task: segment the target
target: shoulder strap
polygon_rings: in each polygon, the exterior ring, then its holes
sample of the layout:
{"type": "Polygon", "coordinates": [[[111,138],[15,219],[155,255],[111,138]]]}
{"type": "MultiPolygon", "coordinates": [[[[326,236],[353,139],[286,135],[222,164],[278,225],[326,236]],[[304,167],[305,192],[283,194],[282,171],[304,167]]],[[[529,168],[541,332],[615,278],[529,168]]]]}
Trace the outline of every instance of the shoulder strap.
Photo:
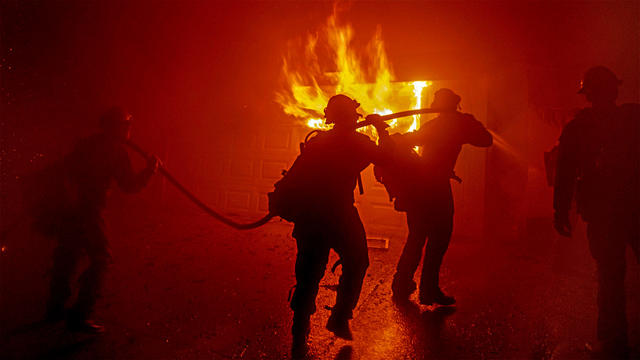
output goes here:
{"type": "Polygon", "coordinates": [[[304,141],[299,144],[300,153],[302,154],[308,143],[325,132],[325,131],[317,129],[311,131],[305,136],[304,141]]]}

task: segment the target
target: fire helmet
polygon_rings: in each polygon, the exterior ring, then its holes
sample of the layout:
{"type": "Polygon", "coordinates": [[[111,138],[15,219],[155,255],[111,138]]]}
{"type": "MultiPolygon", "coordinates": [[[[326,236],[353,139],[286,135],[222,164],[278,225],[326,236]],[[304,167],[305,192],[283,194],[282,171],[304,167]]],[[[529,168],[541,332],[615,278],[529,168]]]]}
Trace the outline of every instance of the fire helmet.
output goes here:
{"type": "Polygon", "coordinates": [[[616,91],[621,82],[611,70],[603,66],[596,66],[587,70],[584,75],[580,85],[579,94],[588,94],[596,92],[611,92],[616,91]]]}
{"type": "Polygon", "coordinates": [[[352,99],[347,96],[342,94],[331,96],[324,111],[325,123],[328,124],[336,123],[336,121],[347,120],[355,116],[356,119],[361,116],[357,111],[357,108],[361,105],[356,100],[352,99]]]}
{"type": "Polygon", "coordinates": [[[450,89],[446,88],[441,88],[434,93],[434,99],[431,105],[432,109],[454,110],[457,109],[459,104],[462,98],[450,89]]]}
{"type": "Polygon", "coordinates": [[[109,109],[101,116],[99,121],[99,125],[101,129],[106,130],[112,129],[120,125],[130,125],[132,117],[128,112],[119,107],[115,106],[109,109]]]}

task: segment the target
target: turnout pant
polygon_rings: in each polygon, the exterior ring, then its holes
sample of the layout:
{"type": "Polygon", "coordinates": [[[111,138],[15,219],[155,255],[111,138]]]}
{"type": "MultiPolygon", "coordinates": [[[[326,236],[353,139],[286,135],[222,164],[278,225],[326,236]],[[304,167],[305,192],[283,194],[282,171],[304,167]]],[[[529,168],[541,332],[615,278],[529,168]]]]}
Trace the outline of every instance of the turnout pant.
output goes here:
{"type": "Polygon", "coordinates": [[[597,333],[598,338],[606,346],[618,347],[627,345],[627,323],[625,289],[624,285],[626,272],[626,259],[625,255],[627,244],[631,245],[638,257],[639,223],[639,214],[631,215],[627,214],[613,218],[596,220],[588,222],[587,231],[591,254],[597,264],[598,282],[598,293],[597,298],[598,310],[597,333]]]}
{"type": "Polygon", "coordinates": [[[87,255],[90,263],[87,268],[79,277],[79,287],[77,300],[71,309],[71,315],[81,319],[86,319],[91,313],[101,290],[105,274],[111,259],[108,242],[103,229],[103,220],[99,217],[80,217],[69,219],[58,233],[58,246],[54,249],[52,277],[49,302],[48,306],[50,310],[63,309],[68,299],[72,293],[70,284],[79,262],[82,256],[87,255]]]}
{"type": "Polygon", "coordinates": [[[290,304],[291,308],[297,316],[309,316],[316,311],[315,301],[321,280],[324,274],[327,264],[330,250],[334,249],[340,257],[342,266],[342,273],[339,280],[335,305],[331,311],[335,315],[349,319],[353,316],[352,311],[356,307],[360,294],[364,278],[369,264],[368,253],[365,231],[356,208],[352,207],[343,213],[328,221],[316,220],[301,221],[295,224],[293,235],[296,239],[297,247],[297,254],[295,267],[296,285],[290,304]]]}
{"type": "Polygon", "coordinates": [[[453,212],[446,211],[437,215],[430,211],[413,209],[407,211],[408,237],[397,266],[394,282],[407,285],[412,283],[414,275],[420,262],[424,248],[424,261],[419,288],[420,293],[425,294],[439,289],[439,275],[442,262],[450,242],[453,226],[453,212]]]}

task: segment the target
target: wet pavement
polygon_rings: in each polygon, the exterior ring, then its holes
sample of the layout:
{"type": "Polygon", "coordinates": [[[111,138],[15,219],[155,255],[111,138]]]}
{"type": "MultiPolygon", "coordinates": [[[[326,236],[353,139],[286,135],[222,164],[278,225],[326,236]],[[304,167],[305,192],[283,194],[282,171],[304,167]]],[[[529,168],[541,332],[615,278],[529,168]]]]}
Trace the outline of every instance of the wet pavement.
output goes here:
{"type": "MultiPolygon", "coordinates": [[[[45,324],[37,322],[43,314],[52,243],[31,234],[11,243],[2,257],[2,308],[3,338],[0,349],[0,358],[99,359],[287,359],[289,355],[291,314],[286,297],[294,281],[295,242],[290,238],[291,224],[275,221],[257,230],[240,232],[228,228],[187,207],[184,211],[151,216],[148,211],[128,211],[124,214],[108,214],[114,260],[95,317],[108,328],[102,337],[68,334],[61,324],[45,324]]],[[[312,318],[309,359],[590,359],[586,344],[594,339],[596,321],[594,268],[581,233],[574,239],[561,239],[538,229],[514,240],[454,238],[445,260],[441,282],[445,291],[457,297],[457,306],[434,308],[418,305],[414,295],[410,304],[399,306],[391,301],[390,282],[403,239],[391,239],[389,250],[370,249],[371,262],[360,301],[351,324],[355,340],[350,342],[336,338],[323,328],[330,312],[323,308],[333,303],[340,267],[333,275],[328,266],[317,301],[318,311],[312,318]]],[[[640,356],[640,265],[630,263],[627,280],[630,337],[635,356],[640,356]]],[[[332,253],[329,266],[338,259],[332,253]]]]}

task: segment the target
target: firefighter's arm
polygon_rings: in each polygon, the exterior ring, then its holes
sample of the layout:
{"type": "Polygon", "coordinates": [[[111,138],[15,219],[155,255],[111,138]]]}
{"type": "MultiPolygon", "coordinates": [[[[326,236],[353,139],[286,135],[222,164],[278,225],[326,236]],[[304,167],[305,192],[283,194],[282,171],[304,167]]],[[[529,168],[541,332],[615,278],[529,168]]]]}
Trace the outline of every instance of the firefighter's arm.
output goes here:
{"type": "Polygon", "coordinates": [[[571,228],[569,218],[569,213],[573,198],[577,176],[577,162],[575,138],[569,125],[563,132],[559,141],[558,157],[556,169],[556,174],[554,188],[554,226],[558,233],[564,236],[571,236],[571,228]]]}
{"type": "Polygon", "coordinates": [[[401,143],[402,146],[412,147],[422,145],[426,142],[428,132],[427,131],[428,126],[422,126],[419,130],[403,134],[394,134],[394,137],[392,141],[386,128],[390,126],[384,121],[378,118],[382,117],[377,114],[370,114],[372,115],[367,115],[366,120],[372,123],[377,131],[380,139],[380,143],[384,148],[386,143],[401,143]]]}
{"type": "Polygon", "coordinates": [[[366,120],[372,124],[376,130],[379,139],[381,144],[389,140],[389,133],[386,129],[390,126],[386,122],[382,120],[381,116],[378,114],[371,114],[366,116],[366,120]]]}
{"type": "Polygon", "coordinates": [[[387,129],[389,125],[380,119],[380,115],[376,114],[372,114],[367,116],[366,120],[371,121],[377,132],[379,140],[379,145],[375,147],[375,143],[371,142],[371,145],[368,146],[369,158],[373,160],[371,162],[378,165],[387,163],[391,161],[391,150],[395,145],[394,140],[391,138],[387,129]]]}
{"type": "Polygon", "coordinates": [[[490,147],[493,143],[493,137],[489,131],[485,127],[481,122],[470,116],[470,119],[468,129],[468,136],[467,143],[479,147],[490,147]]]}
{"type": "Polygon", "coordinates": [[[411,147],[423,145],[428,141],[426,141],[427,135],[426,137],[427,131],[428,126],[424,126],[416,131],[406,133],[401,135],[398,139],[406,146],[411,147]]]}
{"type": "Polygon", "coordinates": [[[123,152],[116,171],[115,177],[119,187],[124,191],[130,193],[138,192],[146,186],[152,176],[157,170],[159,165],[159,161],[156,156],[151,156],[147,163],[147,167],[138,173],[136,174],[134,171],[127,153],[123,152]]]}

